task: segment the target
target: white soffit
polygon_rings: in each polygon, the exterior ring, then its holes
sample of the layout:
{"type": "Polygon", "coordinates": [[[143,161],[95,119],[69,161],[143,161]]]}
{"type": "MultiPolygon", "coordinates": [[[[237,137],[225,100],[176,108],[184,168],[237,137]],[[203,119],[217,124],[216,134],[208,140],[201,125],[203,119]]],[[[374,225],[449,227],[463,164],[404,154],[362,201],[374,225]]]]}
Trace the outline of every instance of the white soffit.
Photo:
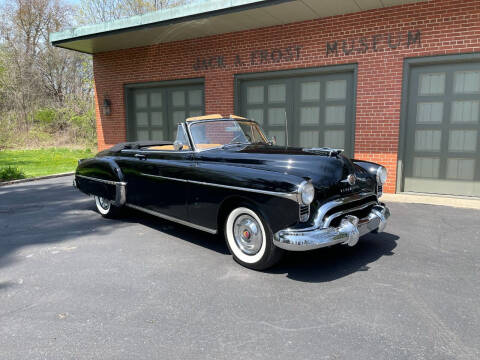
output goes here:
{"type": "Polygon", "coordinates": [[[50,41],[56,46],[92,54],[114,50],[131,48],[167,42],[182,40],[284,24],[374,9],[423,1],[425,0],[250,0],[212,0],[204,3],[196,3],[182,7],[166,10],[101,24],[84,26],[50,34],[50,41]]]}

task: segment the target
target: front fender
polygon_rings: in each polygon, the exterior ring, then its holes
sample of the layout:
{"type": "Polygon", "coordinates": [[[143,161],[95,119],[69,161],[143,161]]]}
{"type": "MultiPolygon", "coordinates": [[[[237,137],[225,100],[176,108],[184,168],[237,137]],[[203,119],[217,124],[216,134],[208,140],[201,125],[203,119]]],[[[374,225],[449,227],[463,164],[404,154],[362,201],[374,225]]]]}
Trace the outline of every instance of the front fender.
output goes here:
{"type": "Polygon", "coordinates": [[[199,162],[195,176],[196,181],[212,182],[212,178],[216,184],[236,187],[241,188],[248,188],[266,192],[279,193],[293,193],[297,191],[298,186],[307,179],[299,176],[295,175],[262,169],[253,168],[228,164],[221,164],[208,162],[202,163],[199,162]]]}
{"type": "Polygon", "coordinates": [[[192,203],[216,204],[217,214],[216,218],[206,210],[197,210],[194,205],[190,210],[197,217],[211,226],[216,226],[218,219],[225,215],[222,211],[229,208],[228,204],[241,202],[233,199],[243,199],[255,205],[269,224],[274,232],[299,222],[299,206],[297,192],[299,185],[307,179],[289,174],[228,164],[224,164],[205,162],[199,162],[192,174],[191,180],[193,188],[192,203]]]}
{"type": "Polygon", "coordinates": [[[125,204],[126,200],[126,183],[124,180],[124,176],[119,166],[112,158],[103,157],[101,158],[95,158],[80,160],[75,173],[75,186],[81,191],[89,195],[94,195],[103,197],[113,202],[117,206],[121,206],[125,204]]]}
{"type": "Polygon", "coordinates": [[[359,160],[351,160],[354,164],[359,166],[365,170],[366,170],[369,175],[376,181],[377,177],[377,172],[378,168],[382,165],[379,164],[367,161],[359,160]]]}

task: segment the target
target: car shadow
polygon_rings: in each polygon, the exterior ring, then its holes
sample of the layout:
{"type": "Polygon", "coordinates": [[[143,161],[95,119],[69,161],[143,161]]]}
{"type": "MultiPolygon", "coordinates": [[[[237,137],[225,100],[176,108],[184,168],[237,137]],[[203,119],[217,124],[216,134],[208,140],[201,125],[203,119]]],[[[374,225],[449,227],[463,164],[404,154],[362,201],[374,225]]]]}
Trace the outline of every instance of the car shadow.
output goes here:
{"type": "MultiPolygon", "coordinates": [[[[0,188],[0,268],[8,266],[19,259],[16,255],[18,249],[32,244],[54,244],[91,234],[108,236],[113,230],[129,226],[133,223],[138,223],[203,248],[224,255],[230,254],[222,235],[211,235],[203,232],[130,209],[126,211],[125,216],[117,220],[104,219],[96,213],[94,202],[71,187],[71,180],[67,179],[58,183],[40,183],[0,188]]],[[[371,263],[384,256],[392,255],[399,237],[388,233],[370,234],[363,237],[355,247],[338,246],[305,252],[288,252],[280,263],[266,272],[273,274],[282,274],[293,280],[308,282],[326,282],[347,276],[358,271],[367,271],[371,263]]],[[[10,284],[0,284],[0,289],[10,286],[10,284]]]]}
{"type": "Polygon", "coordinates": [[[118,222],[113,226],[114,220],[104,219],[99,216],[94,216],[88,211],[93,209],[91,199],[75,190],[71,184],[71,180],[67,179],[65,181],[54,183],[46,183],[42,182],[19,185],[0,187],[0,269],[11,265],[23,257],[18,251],[25,247],[32,245],[56,244],[92,234],[103,235],[108,235],[116,228],[129,225],[118,222]]]}
{"type": "Polygon", "coordinates": [[[394,250],[399,239],[396,235],[385,232],[378,234],[368,234],[361,238],[357,245],[353,247],[338,245],[326,248],[304,252],[287,252],[281,262],[276,266],[267,272],[274,274],[286,274],[287,277],[293,280],[305,282],[326,282],[333,281],[359,271],[368,271],[370,263],[374,262],[384,256],[390,256],[394,254],[394,250]]]}
{"type": "MultiPolygon", "coordinates": [[[[369,264],[384,256],[391,256],[399,238],[398,236],[386,232],[379,234],[368,234],[361,238],[358,244],[353,247],[339,245],[312,251],[300,252],[287,252],[280,263],[266,272],[273,274],[286,274],[289,279],[306,282],[328,282],[351,274],[358,271],[368,271],[369,264]]],[[[222,235],[213,235],[143,213],[129,208],[122,217],[123,221],[138,223],[177,238],[182,241],[187,241],[200,247],[226,255],[230,254],[222,235]]]]}
{"type": "Polygon", "coordinates": [[[171,236],[176,237],[183,241],[187,241],[192,244],[217,252],[224,255],[228,255],[230,254],[226,244],[222,236],[218,235],[209,234],[205,232],[153,216],[134,209],[125,209],[121,219],[123,221],[131,223],[138,223],[171,236]]]}

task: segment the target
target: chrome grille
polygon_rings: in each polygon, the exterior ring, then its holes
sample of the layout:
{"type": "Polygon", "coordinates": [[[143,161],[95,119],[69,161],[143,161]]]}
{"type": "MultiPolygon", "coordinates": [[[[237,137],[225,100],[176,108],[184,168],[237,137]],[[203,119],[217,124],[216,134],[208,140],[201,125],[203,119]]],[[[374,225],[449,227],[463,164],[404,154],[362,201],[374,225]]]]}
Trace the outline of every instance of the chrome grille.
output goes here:
{"type": "Polygon", "coordinates": [[[299,210],[299,218],[301,222],[307,222],[310,216],[310,205],[300,205],[299,210]]]}
{"type": "Polygon", "coordinates": [[[346,215],[350,212],[358,210],[358,208],[367,209],[378,202],[376,193],[370,192],[372,193],[360,193],[336,199],[322,204],[315,214],[313,221],[316,227],[328,227],[331,221],[338,216],[330,217],[332,215],[340,213],[342,215],[346,215]]]}
{"type": "Polygon", "coordinates": [[[377,194],[379,198],[383,193],[383,186],[381,184],[377,184],[377,194]]]}

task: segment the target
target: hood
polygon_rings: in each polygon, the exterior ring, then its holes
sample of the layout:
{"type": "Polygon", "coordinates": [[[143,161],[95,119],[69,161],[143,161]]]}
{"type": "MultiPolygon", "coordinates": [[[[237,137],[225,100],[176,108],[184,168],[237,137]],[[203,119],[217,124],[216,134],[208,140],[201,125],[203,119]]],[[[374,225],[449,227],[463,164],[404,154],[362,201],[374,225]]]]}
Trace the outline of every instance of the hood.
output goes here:
{"type": "Polygon", "coordinates": [[[354,165],[351,160],[340,154],[305,148],[250,144],[252,145],[236,145],[201,152],[197,155],[201,161],[225,162],[234,165],[263,169],[310,179],[318,191],[328,191],[337,188],[339,193],[358,192],[364,190],[372,190],[371,179],[362,168],[354,165]],[[349,174],[354,174],[357,179],[356,184],[352,186],[346,180],[349,174]]]}

